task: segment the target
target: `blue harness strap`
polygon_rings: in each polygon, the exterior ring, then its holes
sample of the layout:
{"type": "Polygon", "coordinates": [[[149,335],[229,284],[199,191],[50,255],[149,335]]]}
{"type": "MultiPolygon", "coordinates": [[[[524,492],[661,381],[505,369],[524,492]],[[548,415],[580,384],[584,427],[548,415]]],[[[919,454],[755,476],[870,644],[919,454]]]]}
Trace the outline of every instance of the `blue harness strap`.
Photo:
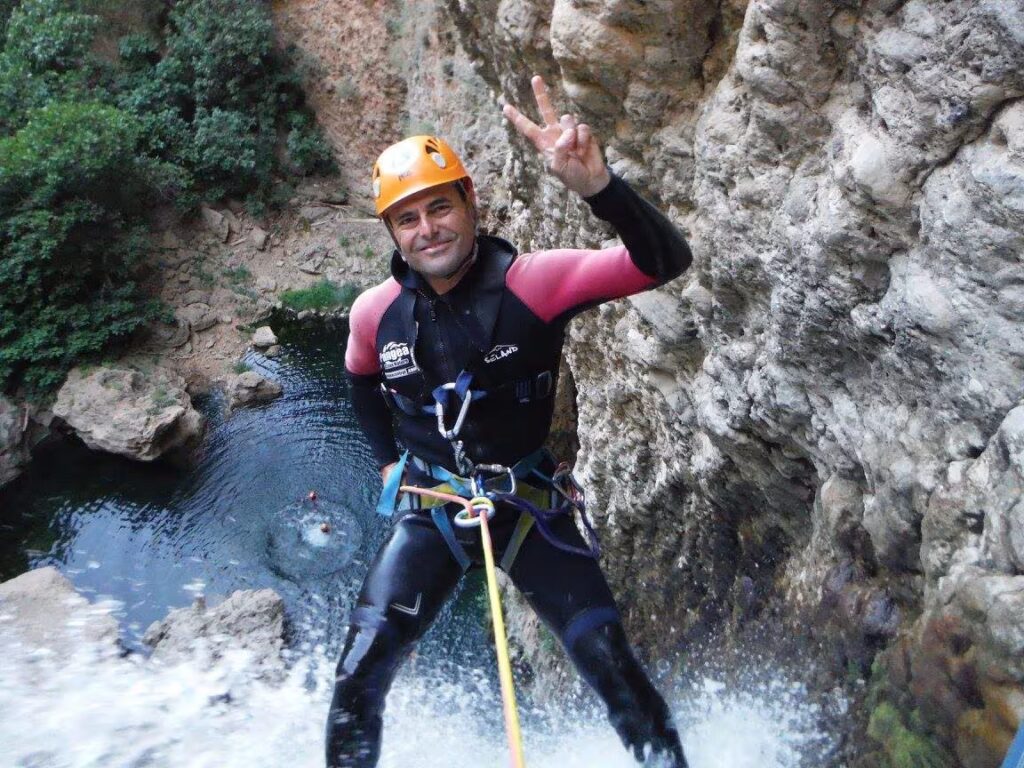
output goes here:
{"type": "Polygon", "coordinates": [[[1016,736],[1002,765],[1002,768],[1024,768],[1024,721],[1022,721],[1016,736]]]}
{"type": "Polygon", "coordinates": [[[388,476],[383,486],[376,510],[378,514],[389,518],[396,509],[399,491],[407,462],[410,456],[409,451],[405,451],[388,476]]]}
{"type": "Polygon", "coordinates": [[[494,501],[505,503],[524,514],[533,518],[540,533],[553,547],[567,553],[598,559],[600,555],[600,547],[597,535],[581,503],[575,505],[579,511],[587,536],[586,547],[578,547],[561,541],[551,529],[550,524],[553,520],[565,514],[571,514],[572,510],[567,510],[568,501],[557,508],[548,510],[542,509],[522,498],[509,494],[494,494],[494,501]]]}
{"type": "Polygon", "coordinates": [[[446,543],[453,556],[459,564],[463,572],[467,571],[471,564],[471,559],[460,542],[456,538],[453,526],[446,512],[445,506],[438,506],[431,510],[432,519],[446,543]]]}

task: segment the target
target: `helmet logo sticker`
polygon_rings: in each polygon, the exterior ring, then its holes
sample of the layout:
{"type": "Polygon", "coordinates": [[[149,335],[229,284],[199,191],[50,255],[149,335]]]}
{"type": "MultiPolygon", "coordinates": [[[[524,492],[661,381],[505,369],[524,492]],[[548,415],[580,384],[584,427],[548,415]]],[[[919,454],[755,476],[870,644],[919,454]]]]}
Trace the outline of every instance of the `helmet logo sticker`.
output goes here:
{"type": "Polygon", "coordinates": [[[380,158],[378,162],[381,172],[400,177],[408,172],[416,162],[417,156],[416,148],[408,145],[400,144],[394,146],[391,150],[384,153],[380,158]]]}
{"type": "Polygon", "coordinates": [[[381,182],[379,177],[373,179],[372,185],[373,189],[373,195],[375,199],[380,197],[381,191],[381,182]]]}
{"type": "Polygon", "coordinates": [[[434,162],[439,168],[444,169],[447,167],[447,162],[445,158],[440,153],[436,152],[428,152],[428,155],[434,162]]]}

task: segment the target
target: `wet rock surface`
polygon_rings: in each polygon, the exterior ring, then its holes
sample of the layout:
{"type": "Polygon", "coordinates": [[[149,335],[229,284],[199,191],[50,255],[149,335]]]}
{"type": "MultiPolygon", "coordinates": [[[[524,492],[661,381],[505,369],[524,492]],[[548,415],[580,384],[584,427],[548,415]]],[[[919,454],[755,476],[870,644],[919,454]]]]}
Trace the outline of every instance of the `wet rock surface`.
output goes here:
{"type": "Polygon", "coordinates": [[[16,478],[31,458],[25,440],[27,415],[25,406],[19,406],[0,394],[0,487],[16,478]]]}
{"type": "Polygon", "coordinates": [[[227,406],[229,411],[245,406],[262,403],[269,402],[281,395],[284,388],[278,383],[265,378],[253,371],[246,371],[229,379],[226,386],[227,406]]]}
{"type": "Polygon", "coordinates": [[[53,567],[44,567],[26,573],[0,584],[0,633],[12,635],[16,641],[43,651],[67,657],[84,646],[104,649],[111,654],[119,653],[119,625],[110,605],[91,602],[77,593],[69,580],[53,567]]]}
{"type": "Polygon", "coordinates": [[[284,647],[284,601],[271,589],[235,591],[217,606],[208,607],[203,599],[198,599],[191,607],[172,610],[165,619],[149,626],[142,641],[153,649],[152,659],[161,663],[169,664],[200,657],[211,666],[227,652],[241,650],[251,654],[253,666],[269,676],[284,674],[284,663],[281,653],[284,647]]]}

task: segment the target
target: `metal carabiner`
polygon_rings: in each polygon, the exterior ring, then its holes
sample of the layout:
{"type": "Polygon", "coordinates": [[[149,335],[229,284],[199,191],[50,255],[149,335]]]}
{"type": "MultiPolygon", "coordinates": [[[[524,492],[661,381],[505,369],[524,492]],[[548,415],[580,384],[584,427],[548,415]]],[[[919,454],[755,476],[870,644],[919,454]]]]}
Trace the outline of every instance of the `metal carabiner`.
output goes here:
{"type": "MultiPolygon", "coordinates": [[[[472,398],[472,393],[468,390],[462,401],[459,413],[454,425],[449,431],[445,424],[445,411],[444,406],[440,399],[435,399],[435,412],[437,417],[438,429],[442,436],[446,439],[451,441],[456,439],[464,423],[472,398]]],[[[442,385],[438,388],[444,391],[456,391],[457,386],[456,382],[449,382],[442,385]]]]}
{"type": "Polygon", "coordinates": [[[509,483],[507,490],[499,490],[498,492],[515,495],[517,488],[517,482],[512,468],[504,465],[496,464],[477,464],[474,469],[474,474],[471,478],[471,487],[475,495],[485,495],[486,493],[483,482],[478,483],[477,479],[480,472],[488,472],[496,475],[507,474],[509,483]]]}

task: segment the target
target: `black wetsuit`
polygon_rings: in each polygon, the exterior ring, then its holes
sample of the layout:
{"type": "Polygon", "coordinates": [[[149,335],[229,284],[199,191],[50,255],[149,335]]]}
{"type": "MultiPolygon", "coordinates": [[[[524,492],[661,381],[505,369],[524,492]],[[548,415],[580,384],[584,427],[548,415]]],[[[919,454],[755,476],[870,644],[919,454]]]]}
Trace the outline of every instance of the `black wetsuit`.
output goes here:
{"type": "MultiPolygon", "coordinates": [[[[398,459],[394,436],[424,464],[457,470],[451,444],[438,433],[436,420],[421,409],[433,401],[431,390],[468,370],[487,397],[473,402],[461,434],[469,456],[478,463],[514,464],[541,447],[549,431],[565,326],[572,317],[601,302],[662,285],[690,265],[691,253],[677,228],[616,176],[606,189],[587,200],[595,214],[613,225],[625,245],[598,251],[567,249],[517,255],[508,242],[480,236],[476,263],[452,290],[440,297],[394,253],[391,279],[361,295],[353,308],[346,361],[357,417],[381,467],[398,459]]],[[[408,512],[395,523],[391,535],[372,563],[355,606],[339,664],[327,731],[328,768],[370,768],[378,762],[384,699],[398,668],[453,591],[464,571],[428,512],[408,512]]],[[[629,648],[612,594],[595,558],[558,549],[533,525],[508,569],[511,579],[543,621],[561,641],[581,674],[606,703],[613,726],[639,761],[652,752],[671,768],[687,765],[668,709],[629,648]]],[[[492,525],[496,559],[500,561],[517,523],[518,513],[500,504],[492,525]]],[[[572,518],[565,515],[551,525],[559,541],[585,549],[572,518]]],[[[483,562],[478,531],[455,528],[457,538],[475,566],[483,562]]],[[[431,478],[408,478],[420,486],[431,478]]]]}

